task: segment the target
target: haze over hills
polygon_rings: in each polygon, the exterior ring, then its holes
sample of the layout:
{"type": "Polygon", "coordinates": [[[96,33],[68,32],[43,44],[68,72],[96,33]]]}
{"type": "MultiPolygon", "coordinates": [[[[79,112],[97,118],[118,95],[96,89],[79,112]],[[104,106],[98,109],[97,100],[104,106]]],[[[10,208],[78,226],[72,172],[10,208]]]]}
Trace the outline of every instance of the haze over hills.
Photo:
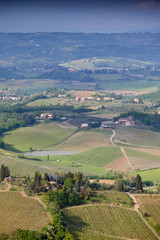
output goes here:
{"type": "MultiPolygon", "coordinates": [[[[2,87],[9,85],[21,88],[22,82],[17,80],[26,80],[24,84],[27,84],[31,78],[36,85],[36,79],[50,79],[49,86],[54,85],[58,87],[65,87],[71,89],[81,88],[114,90],[115,86],[119,89],[132,90],[140,89],[147,91],[152,88],[156,90],[159,84],[160,42],[160,33],[119,33],[115,34],[85,33],[47,33],[0,33],[0,79],[2,83],[2,87]],[[113,86],[114,81],[119,84],[113,86]]],[[[46,88],[47,80],[44,80],[40,88],[33,87],[33,92],[44,90],[46,88]]]]}

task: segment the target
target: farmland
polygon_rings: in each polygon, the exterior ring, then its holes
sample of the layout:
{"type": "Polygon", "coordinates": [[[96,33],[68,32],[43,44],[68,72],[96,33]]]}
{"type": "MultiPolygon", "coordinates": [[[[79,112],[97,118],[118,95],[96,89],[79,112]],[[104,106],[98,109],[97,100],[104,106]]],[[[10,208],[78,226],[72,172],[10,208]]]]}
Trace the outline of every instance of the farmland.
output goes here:
{"type": "Polygon", "coordinates": [[[137,147],[137,150],[132,149],[128,149],[126,148],[125,150],[127,154],[128,158],[129,156],[130,161],[136,170],[137,169],[143,169],[141,170],[153,168],[160,167],[160,156],[154,154],[154,148],[152,154],[145,152],[145,149],[144,152],[140,151],[139,152],[137,147]]]}
{"type": "Polygon", "coordinates": [[[76,133],[63,142],[52,148],[49,149],[59,150],[78,151],[84,151],[95,147],[106,146],[110,145],[110,142],[108,137],[107,134],[103,133],[98,133],[86,131],[81,131],[76,133]]]}
{"type": "MultiPolygon", "coordinates": [[[[29,176],[33,176],[36,170],[38,170],[42,173],[54,174],[55,172],[59,172],[61,173],[70,171],[74,172],[78,172],[80,171],[84,173],[86,175],[102,175],[106,173],[106,171],[104,168],[95,166],[90,164],[84,164],[72,162],[75,161],[70,159],[71,158],[65,159],[68,157],[66,156],[50,156],[50,161],[46,161],[48,157],[38,157],[38,159],[42,159],[42,161],[36,160],[32,160],[21,158],[20,158],[13,156],[6,156],[0,155],[0,164],[4,164],[9,167],[11,171],[11,175],[21,175],[19,176],[31,174],[29,176]]],[[[91,161],[92,153],[91,151],[89,155],[90,157],[90,163],[91,161]]],[[[106,161],[104,158],[101,160],[106,161]]]]}
{"type": "Polygon", "coordinates": [[[73,68],[89,69],[98,68],[118,68],[134,66],[135,67],[139,67],[139,66],[152,64],[151,62],[147,62],[135,60],[134,59],[124,58],[117,57],[117,58],[112,57],[110,58],[106,58],[102,59],[96,58],[88,58],[80,59],[68,62],[61,64],[61,66],[68,68],[68,67],[73,68]]]}
{"type": "Polygon", "coordinates": [[[73,234],[75,230],[77,235],[77,232],[81,240],[81,233],[86,230],[95,231],[98,233],[103,234],[110,237],[115,237],[135,239],[142,239],[146,240],[157,239],[139,216],[138,213],[133,210],[126,208],[114,206],[110,206],[105,204],[98,204],[100,205],[94,204],[96,205],[91,205],[79,207],[74,207],[66,209],[65,212],[67,219],[69,223],[69,227],[73,232],[73,234]]]}
{"type": "Polygon", "coordinates": [[[121,141],[121,143],[125,144],[125,143],[141,146],[148,146],[159,147],[160,145],[160,133],[158,132],[145,129],[137,128],[131,128],[125,129],[127,128],[121,126],[116,129],[116,134],[115,139],[121,141]]]}
{"type": "Polygon", "coordinates": [[[31,146],[33,150],[39,150],[45,148],[51,147],[61,142],[65,139],[72,135],[75,131],[76,130],[70,129],[64,129],[60,127],[53,123],[45,124],[47,123],[40,123],[30,127],[20,128],[16,130],[9,133],[5,134],[4,138],[3,138],[6,145],[8,145],[6,149],[10,149],[10,146],[14,149],[18,151],[29,151],[29,150],[31,146]]]}
{"type": "Polygon", "coordinates": [[[133,206],[133,202],[128,196],[126,193],[122,192],[108,190],[106,191],[94,191],[94,193],[92,193],[91,202],[93,203],[97,203],[95,204],[100,203],[102,204],[107,203],[111,204],[115,203],[113,204],[123,206],[130,208],[134,207],[133,206]]]}
{"type": "MultiPolygon", "coordinates": [[[[137,199],[138,203],[140,207],[140,210],[144,216],[145,212],[146,213],[149,215],[147,216],[146,219],[151,226],[156,229],[157,224],[159,224],[160,220],[160,196],[158,195],[135,195],[135,196],[137,199]]],[[[160,232],[157,233],[160,234],[160,232]]]]}
{"type": "Polygon", "coordinates": [[[4,232],[9,233],[13,231],[18,228],[33,230],[39,230],[51,220],[51,219],[38,201],[34,199],[22,196],[22,194],[18,192],[0,192],[0,232],[4,232]]]}

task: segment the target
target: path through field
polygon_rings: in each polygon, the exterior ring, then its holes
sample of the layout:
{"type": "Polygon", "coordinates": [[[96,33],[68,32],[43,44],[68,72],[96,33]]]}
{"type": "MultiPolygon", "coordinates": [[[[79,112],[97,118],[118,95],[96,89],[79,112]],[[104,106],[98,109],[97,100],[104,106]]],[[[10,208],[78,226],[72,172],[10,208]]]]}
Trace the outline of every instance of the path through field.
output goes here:
{"type": "MultiPolygon", "coordinates": [[[[135,171],[133,170],[135,170],[128,157],[123,147],[119,147],[126,161],[131,170],[135,171]]],[[[113,139],[114,138],[116,134],[115,130],[112,130],[112,134],[110,138],[111,143],[114,147],[118,147],[114,142],[113,139]]]]}
{"type": "Polygon", "coordinates": [[[134,210],[138,213],[141,218],[149,228],[152,232],[157,238],[159,240],[160,240],[160,235],[159,237],[153,228],[152,228],[144,218],[140,211],[139,212],[139,207],[140,207],[137,200],[134,196],[133,194],[127,193],[133,201],[134,203],[134,210]]]}

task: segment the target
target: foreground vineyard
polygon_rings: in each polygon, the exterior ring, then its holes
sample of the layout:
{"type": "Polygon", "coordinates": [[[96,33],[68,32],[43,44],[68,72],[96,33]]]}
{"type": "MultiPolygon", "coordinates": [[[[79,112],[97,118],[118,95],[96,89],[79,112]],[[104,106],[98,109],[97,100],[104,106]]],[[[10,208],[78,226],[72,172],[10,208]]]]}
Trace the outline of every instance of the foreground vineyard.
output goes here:
{"type": "Polygon", "coordinates": [[[105,205],[106,204],[100,204],[98,205],[91,205],[79,207],[74,207],[66,209],[65,211],[67,219],[68,220],[70,229],[78,235],[80,239],[87,239],[83,234],[86,230],[95,231],[99,232],[100,234],[104,234],[104,238],[97,237],[93,238],[88,238],[91,239],[105,239],[105,236],[121,238],[139,239],[146,240],[151,240],[158,239],[154,235],[139,216],[138,213],[133,210],[121,207],[105,205]]]}
{"type": "MultiPolygon", "coordinates": [[[[156,228],[156,227],[160,222],[160,196],[158,195],[135,195],[135,196],[137,199],[138,203],[140,207],[141,212],[146,215],[147,215],[146,219],[150,224],[151,226],[156,228]]],[[[159,233],[160,235],[160,232],[159,233]]]]}
{"type": "Polygon", "coordinates": [[[22,196],[22,194],[18,192],[0,192],[0,232],[4,232],[8,233],[18,228],[33,230],[39,230],[51,220],[47,214],[42,208],[42,207],[39,202],[38,202],[34,199],[26,197],[26,198],[22,196]]]}

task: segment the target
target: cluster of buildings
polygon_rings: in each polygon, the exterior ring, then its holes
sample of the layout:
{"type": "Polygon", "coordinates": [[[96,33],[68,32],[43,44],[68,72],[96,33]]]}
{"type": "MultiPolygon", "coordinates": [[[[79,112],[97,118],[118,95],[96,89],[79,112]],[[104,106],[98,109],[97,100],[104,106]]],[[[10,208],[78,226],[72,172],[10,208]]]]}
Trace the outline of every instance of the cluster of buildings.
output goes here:
{"type": "Polygon", "coordinates": [[[10,101],[8,100],[15,101],[22,100],[22,97],[18,96],[3,96],[2,95],[1,100],[6,101],[10,101]]]}
{"type": "Polygon", "coordinates": [[[27,98],[27,96],[22,96],[15,94],[11,93],[10,90],[10,89],[6,90],[0,90],[0,100],[5,101],[21,101],[27,98]]]}
{"type": "Polygon", "coordinates": [[[128,117],[126,118],[120,118],[118,121],[118,123],[124,126],[134,127],[135,125],[135,121],[133,117],[128,117]]]}
{"type": "MultiPolygon", "coordinates": [[[[108,121],[103,121],[102,120],[101,125],[100,127],[104,129],[107,128],[114,128],[117,126],[115,125],[120,125],[128,127],[134,127],[135,125],[135,121],[133,117],[128,117],[126,118],[121,118],[117,121],[115,122],[110,120],[108,121]]],[[[86,123],[81,123],[80,127],[81,129],[85,129],[89,127],[89,125],[86,121],[86,123]]]]}
{"type": "Polygon", "coordinates": [[[101,126],[101,128],[115,128],[116,125],[122,125],[128,127],[134,127],[135,125],[135,121],[133,117],[129,117],[125,118],[121,118],[117,121],[116,122],[112,121],[102,121],[101,126]]]}
{"type": "Polygon", "coordinates": [[[115,99],[111,97],[76,97],[76,101],[82,102],[89,101],[87,100],[92,101],[114,101],[115,99]]]}

